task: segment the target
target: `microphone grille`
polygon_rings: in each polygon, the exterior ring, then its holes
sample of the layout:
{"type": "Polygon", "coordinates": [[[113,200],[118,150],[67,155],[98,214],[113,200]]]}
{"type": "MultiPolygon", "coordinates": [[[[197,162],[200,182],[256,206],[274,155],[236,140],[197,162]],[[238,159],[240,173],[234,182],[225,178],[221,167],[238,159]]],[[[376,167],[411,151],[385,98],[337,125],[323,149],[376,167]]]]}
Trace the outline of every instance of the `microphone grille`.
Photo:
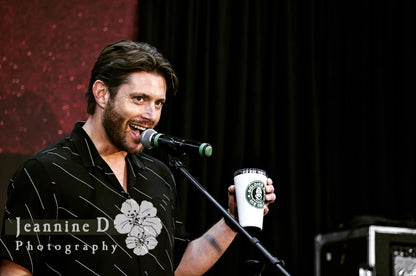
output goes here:
{"type": "Polygon", "coordinates": [[[140,141],[144,147],[144,148],[149,149],[153,148],[154,146],[152,140],[153,135],[157,133],[154,129],[147,129],[141,133],[140,137],[140,141]]]}

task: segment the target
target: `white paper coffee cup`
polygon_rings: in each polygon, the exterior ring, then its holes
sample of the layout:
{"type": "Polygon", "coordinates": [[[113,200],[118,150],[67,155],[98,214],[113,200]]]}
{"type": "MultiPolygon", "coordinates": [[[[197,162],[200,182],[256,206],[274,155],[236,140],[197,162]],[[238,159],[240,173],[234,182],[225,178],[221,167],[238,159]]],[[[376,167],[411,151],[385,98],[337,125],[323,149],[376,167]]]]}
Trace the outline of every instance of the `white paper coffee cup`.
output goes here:
{"type": "Polygon", "coordinates": [[[255,168],[246,168],[235,171],[234,176],[235,191],[237,204],[238,216],[238,220],[241,226],[246,227],[256,227],[262,229],[263,225],[264,208],[266,191],[265,190],[267,179],[267,175],[264,170],[255,168]]]}

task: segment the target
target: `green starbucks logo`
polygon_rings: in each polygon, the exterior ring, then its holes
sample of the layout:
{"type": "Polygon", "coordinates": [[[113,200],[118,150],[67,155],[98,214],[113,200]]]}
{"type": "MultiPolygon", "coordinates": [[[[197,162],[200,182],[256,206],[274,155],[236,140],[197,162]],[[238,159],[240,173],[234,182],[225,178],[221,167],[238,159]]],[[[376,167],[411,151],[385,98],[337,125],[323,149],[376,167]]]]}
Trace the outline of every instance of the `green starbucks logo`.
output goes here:
{"type": "Polygon", "coordinates": [[[252,182],[247,186],[246,193],[246,198],[249,204],[254,207],[257,208],[262,208],[264,207],[265,195],[265,184],[262,182],[257,180],[252,182]]]}

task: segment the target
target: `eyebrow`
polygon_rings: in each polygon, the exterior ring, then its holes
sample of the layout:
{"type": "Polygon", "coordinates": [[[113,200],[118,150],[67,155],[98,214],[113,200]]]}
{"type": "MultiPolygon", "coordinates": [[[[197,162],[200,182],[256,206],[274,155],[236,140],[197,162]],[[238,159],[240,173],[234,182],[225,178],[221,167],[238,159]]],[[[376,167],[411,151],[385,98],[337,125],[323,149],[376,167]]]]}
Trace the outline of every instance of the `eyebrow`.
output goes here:
{"type": "MultiPolygon", "coordinates": [[[[133,97],[141,96],[146,99],[148,100],[148,99],[152,98],[148,93],[144,92],[139,92],[135,91],[137,92],[132,92],[129,94],[133,97]]],[[[166,101],[166,97],[160,97],[162,98],[157,98],[156,101],[164,101],[164,102],[166,101]]]]}

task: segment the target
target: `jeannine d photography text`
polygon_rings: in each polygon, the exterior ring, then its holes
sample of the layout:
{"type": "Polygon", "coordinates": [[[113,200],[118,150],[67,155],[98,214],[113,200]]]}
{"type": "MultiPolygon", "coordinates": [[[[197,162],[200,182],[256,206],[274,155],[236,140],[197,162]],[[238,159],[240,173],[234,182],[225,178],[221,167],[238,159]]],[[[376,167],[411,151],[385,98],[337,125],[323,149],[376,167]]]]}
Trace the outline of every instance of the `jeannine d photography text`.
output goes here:
{"type": "Polygon", "coordinates": [[[16,219],[11,221],[9,220],[6,224],[5,235],[15,235],[17,239],[21,235],[64,235],[69,233],[73,234],[92,235],[99,235],[107,233],[117,233],[113,227],[110,227],[110,221],[104,217],[97,217],[96,219],[84,220],[35,220],[21,219],[20,217],[16,217],[16,219]]]}

